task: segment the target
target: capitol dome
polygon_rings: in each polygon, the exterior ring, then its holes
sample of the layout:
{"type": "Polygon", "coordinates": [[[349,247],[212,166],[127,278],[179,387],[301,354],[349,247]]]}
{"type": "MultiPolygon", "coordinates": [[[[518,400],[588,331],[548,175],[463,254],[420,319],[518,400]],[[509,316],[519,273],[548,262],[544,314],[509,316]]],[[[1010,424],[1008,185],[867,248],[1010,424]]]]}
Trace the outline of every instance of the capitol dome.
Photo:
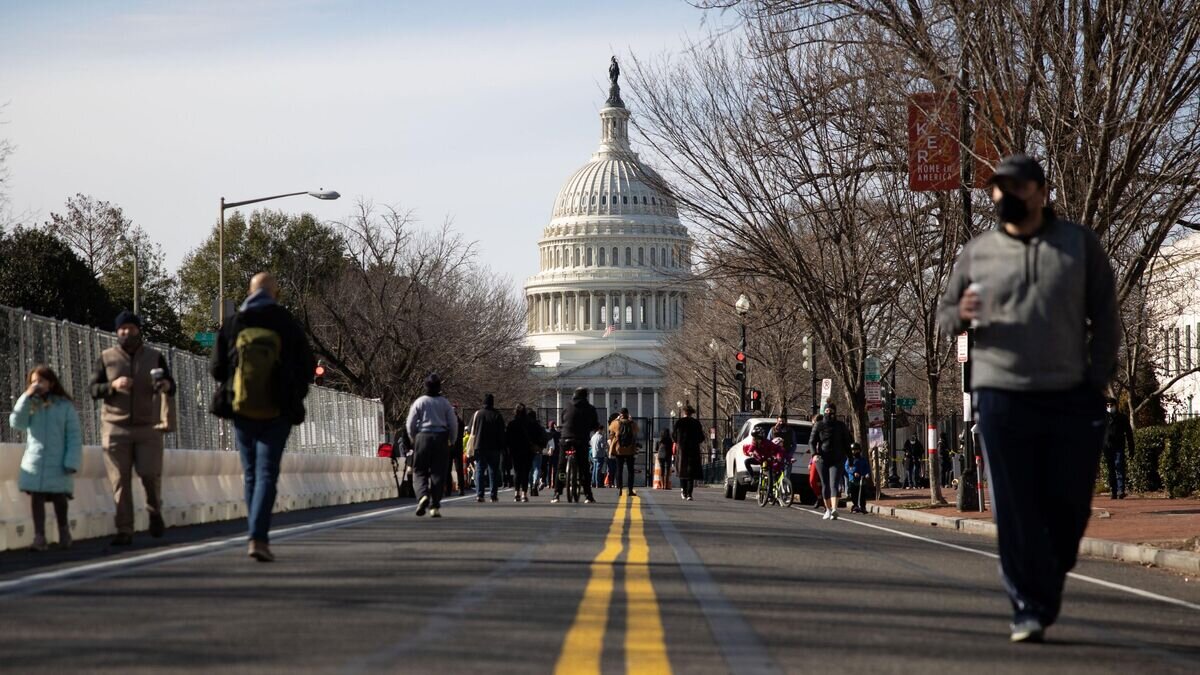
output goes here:
{"type": "Polygon", "coordinates": [[[630,114],[621,100],[617,79],[619,69],[614,61],[609,73],[612,83],[608,100],[600,112],[600,145],[587,162],[571,174],[558,193],[539,244],[539,271],[525,282],[528,311],[528,343],[538,352],[540,373],[549,385],[541,406],[552,419],[578,385],[593,390],[595,403],[604,412],[626,407],[637,417],[656,418],[664,411],[658,396],[665,385],[660,348],[666,334],[681,327],[686,303],[692,241],[661,176],[637,157],[627,137],[630,114]]]}

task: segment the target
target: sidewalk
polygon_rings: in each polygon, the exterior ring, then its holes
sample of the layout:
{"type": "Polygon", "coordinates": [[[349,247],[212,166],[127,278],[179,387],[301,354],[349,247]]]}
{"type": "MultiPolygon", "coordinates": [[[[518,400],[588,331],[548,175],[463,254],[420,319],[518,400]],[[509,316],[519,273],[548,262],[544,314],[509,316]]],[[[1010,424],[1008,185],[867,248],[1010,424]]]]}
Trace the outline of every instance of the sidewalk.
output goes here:
{"type": "MultiPolygon", "coordinates": [[[[1177,571],[1195,573],[1200,571],[1200,499],[1167,499],[1163,494],[1130,495],[1126,500],[1114,500],[1105,494],[1093,497],[1092,513],[1081,549],[1087,555],[1160,565],[1177,571]]],[[[870,511],[883,515],[982,534],[995,535],[989,503],[985,512],[959,512],[953,505],[957,492],[951,487],[942,491],[949,506],[929,507],[929,490],[884,489],[884,498],[870,502],[870,511]]]]}

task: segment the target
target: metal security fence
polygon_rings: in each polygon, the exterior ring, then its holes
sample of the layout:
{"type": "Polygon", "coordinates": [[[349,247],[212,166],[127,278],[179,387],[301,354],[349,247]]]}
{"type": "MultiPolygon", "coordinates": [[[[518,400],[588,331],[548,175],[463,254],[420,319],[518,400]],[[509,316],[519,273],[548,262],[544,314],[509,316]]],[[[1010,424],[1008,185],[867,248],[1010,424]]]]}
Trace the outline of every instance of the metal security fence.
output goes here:
{"type": "MultiPolygon", "coordinates": [[[[100,444],[100,404],[91,400],[89,390],[93,369],[102,351],[116,344],[115,334],[63,321],[57,321],[0,305],[0,412],[0,442],[21,442],[24,438],[8,425],[8,413],[27,386],[25,376],[35,364],[46,363],[57,372],[65,388],[74,398],[80,413],[84,444],[100,444]]],[[[381,402],[313,386],[306,400],[307,421],[293,430],[288,446],[288,451],[312,454],[374,456],[384,433],[384,410],[381,402]]],[[[208,407],[217,386],[209,373],[209,363],[206,357],[162,345],[152,345],[166,356],[177,385],[178,431],[165,436],[167,448],[232,450],[232,429],[228,424],[208,413],[208,407]]]]}

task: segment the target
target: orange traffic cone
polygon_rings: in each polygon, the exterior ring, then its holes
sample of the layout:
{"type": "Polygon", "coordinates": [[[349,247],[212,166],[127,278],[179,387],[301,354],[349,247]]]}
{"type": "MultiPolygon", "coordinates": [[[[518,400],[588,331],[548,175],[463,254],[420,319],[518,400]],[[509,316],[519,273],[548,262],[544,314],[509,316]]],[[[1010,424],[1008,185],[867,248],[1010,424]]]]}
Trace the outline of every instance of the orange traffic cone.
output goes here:
{"type": "Polygon", "coordinates": [[[656,459],[654,465],[653,482],[652,489],[663,489],[663,479],[661,462],[656,459]]]}

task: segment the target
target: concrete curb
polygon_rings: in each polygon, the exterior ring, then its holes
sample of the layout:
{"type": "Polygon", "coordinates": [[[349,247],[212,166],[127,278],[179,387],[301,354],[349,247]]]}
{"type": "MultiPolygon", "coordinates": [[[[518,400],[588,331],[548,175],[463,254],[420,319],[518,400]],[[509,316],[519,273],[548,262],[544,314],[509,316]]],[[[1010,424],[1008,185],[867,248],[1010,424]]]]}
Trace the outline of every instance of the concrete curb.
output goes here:
{"type": "MultiPolygon", "coordinates": [[[[1153,566],[1181,573],[1196,575],[1200,574],[1200,554],[1183,551],[1166,550],[1141,545],[1084,537],[1080,544],[1080,554],[1085,556],[1153,566]]],[[[921,511],[868,503],[866,510],[870,513],[911,523],[949,529],[996,538],[996,527],[991,521],[969,518],[959,518],[922,513],[921,511]]]]}

